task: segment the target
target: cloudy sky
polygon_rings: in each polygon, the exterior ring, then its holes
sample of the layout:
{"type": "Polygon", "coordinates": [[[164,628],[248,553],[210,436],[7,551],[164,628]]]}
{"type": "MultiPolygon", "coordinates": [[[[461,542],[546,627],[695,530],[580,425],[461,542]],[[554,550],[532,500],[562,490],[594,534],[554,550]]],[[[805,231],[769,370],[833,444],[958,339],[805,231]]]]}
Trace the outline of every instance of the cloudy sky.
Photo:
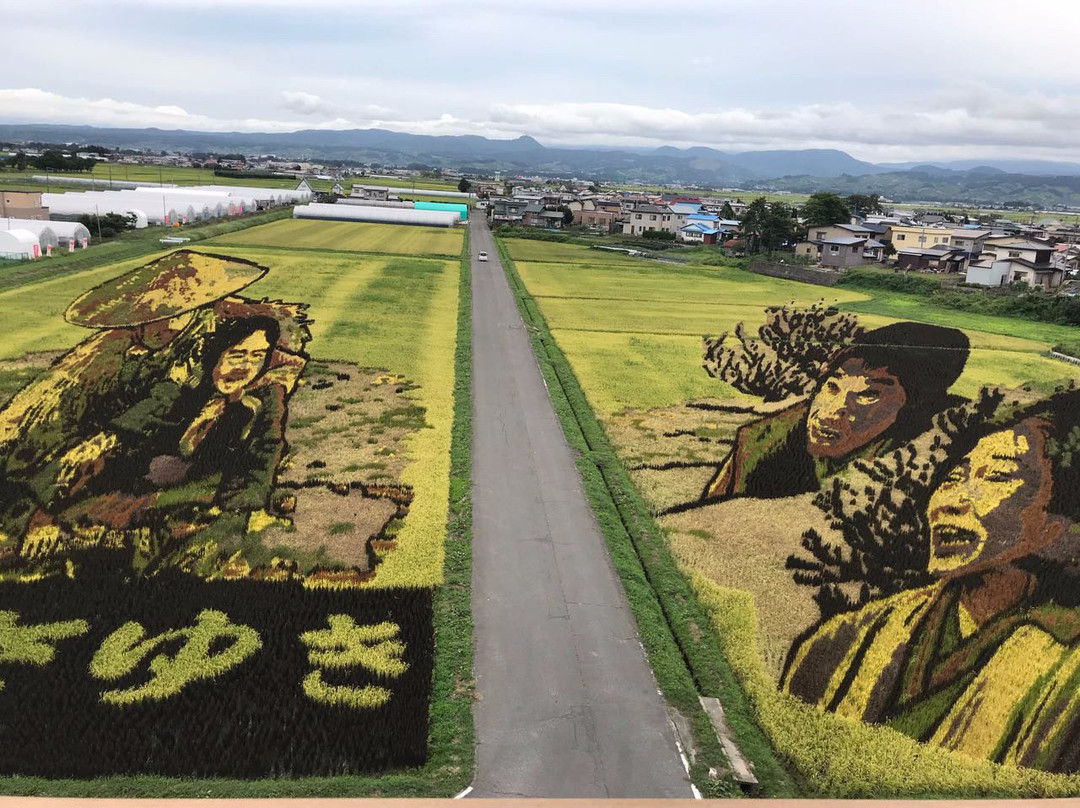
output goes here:
{"type": "Polygon", "coordinates": [[[0,0],[4,44],[0,75],[0,123],[38,122],[229,131],[288,131],[307,128],[382,128],[426,134],[476,134],[506,139],[528,133],[547,145],[706,145],[721,149],[838,148],[872,161],[1007,157],[1080,160],[1080,4],[1075,0],[856,0],[703,0],[689,4],[634,0],[544,0],[536,3],[491,0],[97,0],[93,2],[0,0]]]}

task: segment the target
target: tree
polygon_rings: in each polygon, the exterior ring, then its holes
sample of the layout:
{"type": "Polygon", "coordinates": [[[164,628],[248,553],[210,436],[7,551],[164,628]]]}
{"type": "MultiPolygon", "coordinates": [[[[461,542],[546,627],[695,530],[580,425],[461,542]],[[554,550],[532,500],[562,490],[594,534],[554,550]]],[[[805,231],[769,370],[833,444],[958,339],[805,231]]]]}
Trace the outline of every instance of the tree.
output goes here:
{"type": "Polygon", "coordinates": [[[100,216],[89,214],[79,216],[79,222],[89,229],[91,234],[101,240],[108,239],[119,235],[126,230],[135,226],[135,219],[134,215],[124,216],[114,213],[108,213],[100,216]]]}
{"type": "Polygon", "coordinates": [[[768,203],[763,196],[751,202],[741,222],[741,230],[746,242],[748,252],[753,253],[778,250],[794,237],[795,223],[792,209],[780,202],[768,203]]]}
{"type": "Polygon", "coordinates": [[[459,192],[466,193],[470,191],[472,184],[469,180],[463,177],[459,182],[457,187],[459,192]]]}
{"type": "Polygon", "coordinates": [[[887,258],[895,255],[897,251],[891,240],[886,239],[882,241],[883,247],[883,256],[887,258]]]}
{"type": "Polygon", "coordinates": [[[703,338],[703,367],[710,376],[726,382],[741,392],[760,397],[766,402],[778,402],[790,397],[809,394],[836,356],[864,331],[856,315],[843,313],[821,302],[806,308],[770,307],[766,309],[766,322],[758,329],[756,337],[750,335],[743,321],[735,326],[734,335],[740,344],[737,348],[726,345],[728,334],[703,338]]]}
{"type": "Polygon", "coordinates": [[[878,194],[853,194],[846,197],[846,202],[851,211],[860,214],[864,216],[883,213],[884,209],[880,202],[880,198],[878,194]]]}
{"type": "Polygon", "coordinates": [[[721,212],[721,218],[731,220],[737,219],[733,209],[729,202],[725,201],[722,207],[721,212]]]}
{"type": "Polygon", "coordinates": [[[803,207],[802,212],[807,224],[812,227],[814,226],[841,223],[846,223],[850,220],[851,212],[844,200],[834,193],[828,192],[819,192],[810,196],[803,207]]]}

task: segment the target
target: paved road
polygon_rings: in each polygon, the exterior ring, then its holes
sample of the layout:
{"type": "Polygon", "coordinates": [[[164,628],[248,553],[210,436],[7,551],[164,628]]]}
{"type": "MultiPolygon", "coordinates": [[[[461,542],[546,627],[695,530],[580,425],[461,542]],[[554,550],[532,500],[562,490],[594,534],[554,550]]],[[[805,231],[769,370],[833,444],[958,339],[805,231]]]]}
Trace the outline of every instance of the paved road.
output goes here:
{"type": "Polygon", "coordinates": [[[477,768],[472,797],[692,797],[664,704],[640,646],[631,613],[583,491],[578,473],[554,412],[486,224],[477,216],[470,225],[473,255],[473,609],[476,643],[475,668],[479,698],[476,704],[477,768]],[[487,264],[474,259],[480,249],[492,256],[487,264]]]}

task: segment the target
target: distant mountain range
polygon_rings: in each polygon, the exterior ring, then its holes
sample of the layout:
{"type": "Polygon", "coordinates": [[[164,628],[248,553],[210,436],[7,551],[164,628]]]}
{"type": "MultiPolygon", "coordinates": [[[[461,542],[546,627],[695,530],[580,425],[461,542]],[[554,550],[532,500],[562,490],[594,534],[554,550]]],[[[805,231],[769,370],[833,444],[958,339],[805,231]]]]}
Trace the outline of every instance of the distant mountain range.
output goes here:
{"type": "Polygon", "coordinates": [[[179,130],[103,128],[84,126],[27,124],[0,124],[0,142],[92,143],[108,147],[194,152],[269,154],[296,160],[349,160],[386,165],[419,165],[507,175],[574,176],[586,180],[801,191],[826,190],[879,193],[894,198],[949,202],[1000,204],[1013,201],[1044,205],[1080,205],[1080,164],[1029,160],[985,160],[876,164],[858,160],[843,151],[826,149],[726,152],[706,147],[677,148],[666,145],[652,150],[586,147],[545,147],[530,136],[499,140],[475,136],[425,136],[382,130],[304,130],[288,133],[222,133],[179,130]]]}

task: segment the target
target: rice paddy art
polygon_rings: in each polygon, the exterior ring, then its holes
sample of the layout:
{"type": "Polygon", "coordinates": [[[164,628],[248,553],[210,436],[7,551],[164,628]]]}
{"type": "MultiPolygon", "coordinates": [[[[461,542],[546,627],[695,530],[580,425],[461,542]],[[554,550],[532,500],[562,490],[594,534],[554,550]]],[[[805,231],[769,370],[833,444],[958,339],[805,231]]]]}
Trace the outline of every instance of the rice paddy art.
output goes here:
{"type": "Polygon", "coordinates": [[[760,726],[779,755],[820,796],[1062,796],[1080,794],[1079,656],[1080,573],[1080,397],[1076,369],[1045,354],[1067,332],[1007,317],[951,322],[947,312],[759,276],[733,268],[601,263],[587,250],[563,244],[558,262],[528,241],[509,242],[518,272],[709,619],[760,726]]]}
{"type": "Polygon", "coordinates": [[[89,330],[85,339],[63,354],[33,355],[0,364],[6,390],[21,384],[0,413],[0,773],[85,778],[109,774],[254,777],[362,772],[425,762],[432,657],[432,589],[379,573],[415,498],[403,480],[405,443],[426,426],[425,411],[409,395],[416,385],[389,370],[312,359],[306,304],[242,296],[267,268],[237,257],[179,250],[103,283],[76,299],[65,312],[66,321],[89,330]]]}

